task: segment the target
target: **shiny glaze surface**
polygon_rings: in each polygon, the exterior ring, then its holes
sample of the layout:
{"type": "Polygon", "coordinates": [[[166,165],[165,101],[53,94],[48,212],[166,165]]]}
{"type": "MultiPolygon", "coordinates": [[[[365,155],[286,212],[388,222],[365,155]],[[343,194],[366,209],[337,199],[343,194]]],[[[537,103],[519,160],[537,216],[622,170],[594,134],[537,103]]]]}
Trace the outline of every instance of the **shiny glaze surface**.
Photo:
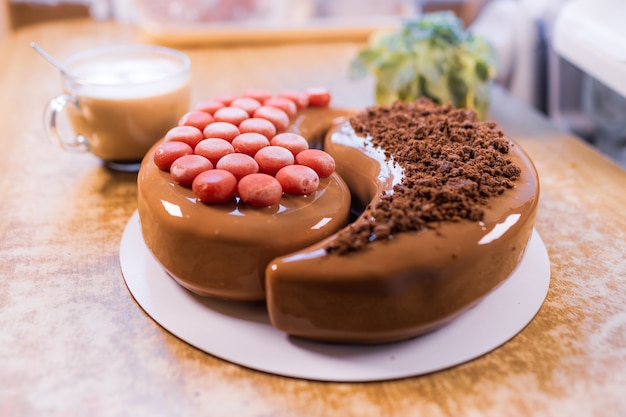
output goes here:
{"type": "MultiPolygon", "coordinates": [[[[191,190],[175,184],[168,173],[158,169],[152,160],[153,148],[142,163],[138,178],[138,207],[144,240],[154,255],[169,273],[182,285],[195,293],[237,300],[265,300],[264,275],[266,266],[274,258],[303,248],[324,239],[347,224],[350,208],[350,192],[343,180],[336,174],[320,180],[320,186],[315,194],[307,196],[283,196],[279,204],[268,208],[253,208],[236,202],[220,205],[207,205],[197,201],[191,190]]],[[[323,111],[312,109],[303,112],[295,121],[291,130],[301,132],[314,141],[319,138],[312,126],[328,126],[334,116],[334,111],[323,111]]]]}
{"type": "MultiPolygon", "coordinates": [[[[329,255],[325,252],[326,240],[302,251],[276,259],[267,268],[268,308],[273,325],[290,334],[312,339],[335,342],[380,343],[409,338],[441,326],[476,303],[506,279],[519,263],[531,233],[538,204],[539,184],[534,166],[521,148],[513,143],[509,155],[523,171],[514,188],[491,200],[482,222],[461,221],[443,223],[438,229],[398,234],[390,240],[371,242],[365,250],[342,255],[329,255]]],[[[336,159],[338,172],[348,184],[355,199],[364,204],[377,202],[383,190],[390,190],[403,174],[392,161],[385,161],[383,153],[373,149],[345,123],[329,134],[324,148],[336,159]]]]}

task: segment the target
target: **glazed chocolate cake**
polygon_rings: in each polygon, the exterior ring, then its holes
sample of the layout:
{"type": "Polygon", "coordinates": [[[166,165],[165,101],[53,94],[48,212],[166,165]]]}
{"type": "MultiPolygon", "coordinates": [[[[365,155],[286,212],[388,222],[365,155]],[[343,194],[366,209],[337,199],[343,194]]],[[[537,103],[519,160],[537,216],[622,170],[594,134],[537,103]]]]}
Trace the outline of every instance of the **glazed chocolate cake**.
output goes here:
{"type": "Polygon", "coordinates": [[[158,168],[152,160],[156,148],[144,159],[139,175],[139,212],[145,242],[164,268],[182,285],[195,293],[237,300],[266,300],[271,322],[278,329],[292,335],[326,342],[377,343],[406,339],[437,328],[470,308],[504,281],[518,265],[531,234],[538,201],[539,186],[535,168],[520,147],[504,135],[495,123],[478,121],[474,113],[420,99],[416,102],[373,107],[360,112],[330,108],[300,108],[292,118],[288,130],[302,135],[314,146],[321,146],[336,161],[336,172],[320,181],[320,189],[306,196],[284,195],[278,203],[268,207],[248,207],[238,197],[225,204],[211,205],[200,202],[190,189],[174,183],[169,173],[158,168]]]}

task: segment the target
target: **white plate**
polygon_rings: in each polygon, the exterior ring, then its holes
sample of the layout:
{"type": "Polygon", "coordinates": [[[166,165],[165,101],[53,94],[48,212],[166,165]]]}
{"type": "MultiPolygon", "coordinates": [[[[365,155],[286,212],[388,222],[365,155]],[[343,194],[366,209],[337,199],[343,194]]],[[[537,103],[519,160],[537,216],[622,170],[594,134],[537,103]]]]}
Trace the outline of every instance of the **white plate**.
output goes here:
{"type": "Polygon", "coordinates": [[[178,285],[164,270],[151,254],[142,238],[138,215],[136,211],[129,221],[122,237],[120,252],[121,269],[128,288],[135,299],[148,315],[168,331],[190,344],[212,355],[249,368],[283,376],[314,380],[345,382],[389,380],[434,372],[466,362],[487,353],[505,343],[523,329],[533,318],[542,305],[548,290],[550,278],[550,266],[546,249],[538,233],[534,231],[522,261],[514,273],[500,286],[477,305],[441,329],[407,341],[375,346],[334,345],[307,341],[288,336],[272,327],[263,304],[237,303],[196,296],[178,285]]]}

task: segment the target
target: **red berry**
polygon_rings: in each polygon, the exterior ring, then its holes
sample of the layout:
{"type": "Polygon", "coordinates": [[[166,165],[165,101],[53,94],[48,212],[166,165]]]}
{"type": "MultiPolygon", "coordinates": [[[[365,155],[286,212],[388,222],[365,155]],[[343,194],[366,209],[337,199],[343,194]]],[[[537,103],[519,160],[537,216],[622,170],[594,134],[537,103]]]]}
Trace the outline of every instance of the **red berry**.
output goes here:
{"type": "Polygon", "coordinates": [[[257,109],[261,107],[261,103],[253,98],[247,97],[239,97],[232,102],[229,106],[241,108],[247,112],[249,116],[252,116],[257,109]]]}
{"type": "Polygon", "coordinates": [[[176,126],[169,130],[166,134],[164,140],[165,142],[174,141],[178,141],[186,143],[193,148],[202,140],[205,138],[201,130],[195,127],[191,126],[176,126]]]}
{"type": "Polygon", "coordinates": [[[322,178],[330,176],[335,171],[335,162],[331,155],[322,150],[314,149],[309,149],[301,152],[296,155],[296,162],[301,165],[307,166],[311,168],[322,178]]]}
{"type": "Polygon", "coordinates": [[[192,184],[192,189],[197,198],[204,203],[213,204],[220,204],[233,200],[237,187],[237,180],[233,174],[227,171],[217,169],[213,169],[199,174],[194,180],[192,184]]]}
{"type": "Polygon", "coordinates": [[[237,107],[229,107],[231,106],[219,109],[215,112],[213,116],[216,122],[226,122],[231,123],[237,126],[244,120],[249,118],[250,116],[247,111],[241,108],[237,107]]]}
{"type": "Polygon", "coordinates": [[[215,122],[205,126],[207,127],[203,130],[203,134],[205,138],[220,138],[231,142],[234,138],[240,134],[238,127],[231,123],[223,122],[215,122]]]}
{"type": "Polygon", "coordinates": [[[289,91],[284,91],[278,94],[278,97],[282,97],[287,98],[293,101],[300,110],[309,106],[308,97],[306,94],[300,91],[288,90],[289,91]]]}
{"type": "Polygon", "coordinates": [[[283,167],[294,163],[294,156],[288,149],[278,146],[268,146],[259,150],[254,157],[259,166],[259,171],[267,174],[274,175],[283,167]]]}
{"type": "Polygon", "coordinates": [[[191,111],[182,116],[179,120],[178,125],[181,126],[187,125],[188,126],[192,126],[202,130],[210,123],[214,121],[214,118],[208,113],[201,111],[191,111]]]}
{"type": "Polygon", "coordinates": [[[194,150],[195,154],[203,156],[210,160],[213,165],[216,165],[221,158],[226,155],[234,152],[234,149],[231,143],[223,139],[215,138],[209,138],[202,141],[198,144],[194,150]]]}
{"type": "Polygon", "coordinates": [[[277,179],[270,175],[260,173],[256,173],[245,176],[238,182],[238,193],[241,200],[246,204],[257,207],[264,207],[271,206],[279,202],[282,196],[282,188],[277,179]]]}
{"type": "Polygon", "coordinates": [[[154,162],[158,168],[164,171],[168,171],[174,161],[182,156],[192,154],[193,150],[187,143],[175,141],[165,142],[159,145],[155,150],[153,157],[154,162]]]}
{"type": "Polygon", "coordinates": [[[306,195],[311,194],[316,191],[319,185],[319,178],[316,172],[310,168],[303,165],[290,165],[284,167],[277,172],[276,178],[280,183],[284,192],[288,194],[299,195],[306,195]]]}
{"type": "Polygon", "coordinates": [[[331,99],[330,93],[327,89],[321,88],[308,88],[305,92],[308,98],[309,106],[316,107],[325,107],[329,106],[331,99]]]}
{"type": "Polygon", "coordinates": [[[198,155],[185,155],[173,162],[170,169],[170,173],[173,180],[182,186],[189,187],[191,186],[194,178],[202,172],[213,169],[212,163],[205,157],[198,155]]]}
{"type": "Polygon", "coordinates": [[[271,97],[263,102],[263,105],[268,106],[275,107],[280,109],[284,111],[289,117],[293,117],[297,112],[298,109],[295,103],[291,100],[287,98],[283,97],[271,97]]]}
{"type": "Polygon", "coordinates": [[[282,110],[275,107],[267,106],[262,106],[254,112],[254,117],[266,119],[273,123],[276,128],[277,132],[284,131],[288,127],[290,120],[288,115],[282,110]]]}
{"type": "Polygon", "coordinates": [[[280,146],[285,148],[291,151],[294,156],[300,152],[309,148],[308,142],[305,138],[300,135],[294,133],[288,132],[278,134],[273,137],[270,142],[271,145],[280,146]]]}
{"type": "Polygon", "coordinates": [[[239,131],[242,133],[259,133],[270,139],[276,135],[276,128],[273,123],[266,119],[253,117],[249,119],[244,120],[239,126],[239,131]]]}
{"type": "Polygon", "coordinates": [[[235,151],[243,153],[252,157],[262,148],[270,145],[269,139],[263,135],[259,133],[242,133],[232,140],[232,145],[235,151]]]}
{"type": "Polygon", "coordinates": [[[225,170],[230,172],[239,180],[247,175],[258,172],[259,168],[257,162],[252,157],[242,153],[232,153],[221,158],[216,165],[216,168],[225,170]]]}

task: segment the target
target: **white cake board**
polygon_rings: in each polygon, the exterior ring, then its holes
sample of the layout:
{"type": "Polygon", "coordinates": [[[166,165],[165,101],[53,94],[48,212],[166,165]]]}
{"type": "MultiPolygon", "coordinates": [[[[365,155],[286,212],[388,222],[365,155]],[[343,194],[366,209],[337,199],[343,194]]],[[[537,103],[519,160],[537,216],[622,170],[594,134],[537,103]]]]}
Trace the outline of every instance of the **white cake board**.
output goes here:
{"type": "Polygon", "coordinates": [[[121,267],[127,287],[137,302],[149,316],[171,333],[199,349],[222,359],[253,369],[283,376],[313,380],[342,382],[375,381],[395,379],[430,373],[470,361],[499,347],[521,331],[533,318],[540,308],[547,294],[550,278],[550,266],[546,248],[538,233],[534,231],[524,256],[519,266],[507,280],[477,305],[447,325],[434,332],[402,342],[374,346],[340,345],[311,342],[288,336],[272,327],[263,304],[231,302],[196,296],[179,285],[168,275],[152,255],[143,241],[137,211],[128,222],[122,237],[120,252],[121,267]]]}

